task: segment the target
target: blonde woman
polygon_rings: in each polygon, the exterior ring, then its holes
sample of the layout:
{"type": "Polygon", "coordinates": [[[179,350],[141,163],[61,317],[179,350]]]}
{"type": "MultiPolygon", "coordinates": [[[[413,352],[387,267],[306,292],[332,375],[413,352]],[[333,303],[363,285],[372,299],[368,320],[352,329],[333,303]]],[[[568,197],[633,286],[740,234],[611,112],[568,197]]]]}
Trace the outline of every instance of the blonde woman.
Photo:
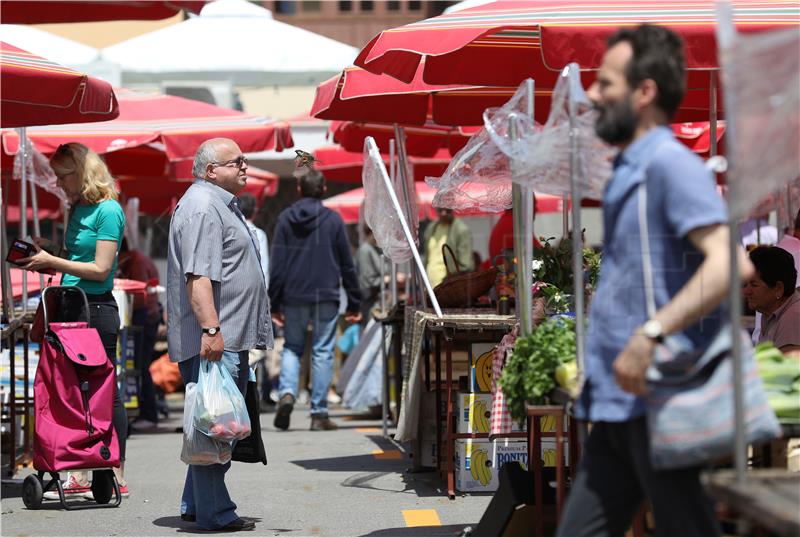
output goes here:
{"type": "MultiPolygon", "coordinates": [[[[90,326],[97,329],[109,359],[115,366],[119,320],[118,308],[112,293],[114,275],[117,269],[118,255],[125,224],[124,213],[118,201],[115,183],[105,164],[96,153],[80,143],[61,144],[51,159],[50,164],[58,180],[58,186],[64,190],[72,207],[64,240],[69,256],[65,259],[54,256],[43,250],[20,262],[27,270],[53,269],[63,274],[61,285],[79,287],[87,294],[90,311],[90,326]]],[[[127,428],[127,415],[118,390],[114,397],[113,422],[119,442],[121,466],[124,466],[127,428]]],[[[67,498],[82,496],[92,499],[86,472],[69,473],[64,489],[67,498]]],[[[66,303],[59,313],[59,320],[67,321],[77,318],[83,306],[79,303],[73,304],[66,303]]],[[[123,497],[129,496],[128,487],[121,468],[115,470],[123,497]]],[[[45,495],[57,499],[57,491],[48,491],[45,495]]]]}

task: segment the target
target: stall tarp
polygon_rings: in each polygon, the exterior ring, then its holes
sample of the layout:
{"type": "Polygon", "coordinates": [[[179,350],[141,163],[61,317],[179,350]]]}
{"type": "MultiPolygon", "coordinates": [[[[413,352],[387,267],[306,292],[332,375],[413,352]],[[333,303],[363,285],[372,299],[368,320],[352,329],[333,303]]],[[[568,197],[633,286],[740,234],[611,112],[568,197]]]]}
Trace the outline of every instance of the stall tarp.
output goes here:
{"type": "MultiPolygon", "coordinates": [[[[316,168],[321,171],[327,180],[335,182],[362,184],[363,154],[344,150],[342,147],[335,144],[319,148],[313,153],[318,162],[316,168]]],[[[408,157],[409,166],[412,171],[415,182],[423,181],[427,176],[438,176],[446,169],[451,157],[449,151],[441,148],[432,158],[408,157]]],[[[388,166],[389,154],[382,154],[383,162],[388,166]]]]}

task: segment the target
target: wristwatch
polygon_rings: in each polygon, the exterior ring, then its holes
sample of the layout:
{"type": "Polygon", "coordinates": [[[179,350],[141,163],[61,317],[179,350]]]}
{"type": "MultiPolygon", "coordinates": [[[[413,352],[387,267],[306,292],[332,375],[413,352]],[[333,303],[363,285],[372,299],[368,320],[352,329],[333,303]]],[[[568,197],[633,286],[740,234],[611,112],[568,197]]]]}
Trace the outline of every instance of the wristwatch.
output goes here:
{"type": "Polygon", "coordinates": [[[664,339],[663,329],[662,325],[659,321],[654,319],[650,319],[642,325],[642,332],[645,336],[654,341],[658,343],[663,343],[664,339]]]}
{"type": "Polygon", "coordinates": [[[203,333],[213,337],[214,336],[218,334],[220,330],[219,326],[215,327],[207,328],[202,328],[203,333]]]}

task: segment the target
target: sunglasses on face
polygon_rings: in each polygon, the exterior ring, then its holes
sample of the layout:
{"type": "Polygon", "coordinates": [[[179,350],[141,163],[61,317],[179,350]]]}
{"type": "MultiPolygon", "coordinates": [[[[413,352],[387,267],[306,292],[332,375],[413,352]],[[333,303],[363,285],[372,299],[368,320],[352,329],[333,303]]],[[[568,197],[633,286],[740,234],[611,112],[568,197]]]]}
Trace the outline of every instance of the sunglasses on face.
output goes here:
{"type": "Polygon", "coordinates": [[[244,155],[240,155],[234,159],[224,162],[217,162],[215,161],[211,163],[216,166],[227,167],[234,167],[240,169],[244,165],[248,165],[248,160],[244,155]]]}

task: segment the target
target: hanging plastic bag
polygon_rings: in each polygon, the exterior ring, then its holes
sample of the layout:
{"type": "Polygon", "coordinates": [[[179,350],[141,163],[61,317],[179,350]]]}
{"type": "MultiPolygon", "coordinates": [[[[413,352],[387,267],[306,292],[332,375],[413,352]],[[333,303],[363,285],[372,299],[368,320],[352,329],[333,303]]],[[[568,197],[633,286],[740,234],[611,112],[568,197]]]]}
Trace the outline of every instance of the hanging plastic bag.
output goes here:
{"type": "Polygon", "coordinates": [[[185,395],[183,433],[183,444],[180,459],[187,464],[198,465],[225,464],[231,460],[232,453],[231,442],[215,440],[197,430],[194,425],[194,419],[197,383],[190,383],[186,386],[185,395]]]}
{"type": "Polygon", "coordinates": [[[249,437],[251,430],[251,426],[244,398],[230,373],[223,365],[221,361],[211,362],[207,360],[201,360],[195,405],[194,425],[196,429],[212,438],[220,440],[237,440],[249,437]]]}

